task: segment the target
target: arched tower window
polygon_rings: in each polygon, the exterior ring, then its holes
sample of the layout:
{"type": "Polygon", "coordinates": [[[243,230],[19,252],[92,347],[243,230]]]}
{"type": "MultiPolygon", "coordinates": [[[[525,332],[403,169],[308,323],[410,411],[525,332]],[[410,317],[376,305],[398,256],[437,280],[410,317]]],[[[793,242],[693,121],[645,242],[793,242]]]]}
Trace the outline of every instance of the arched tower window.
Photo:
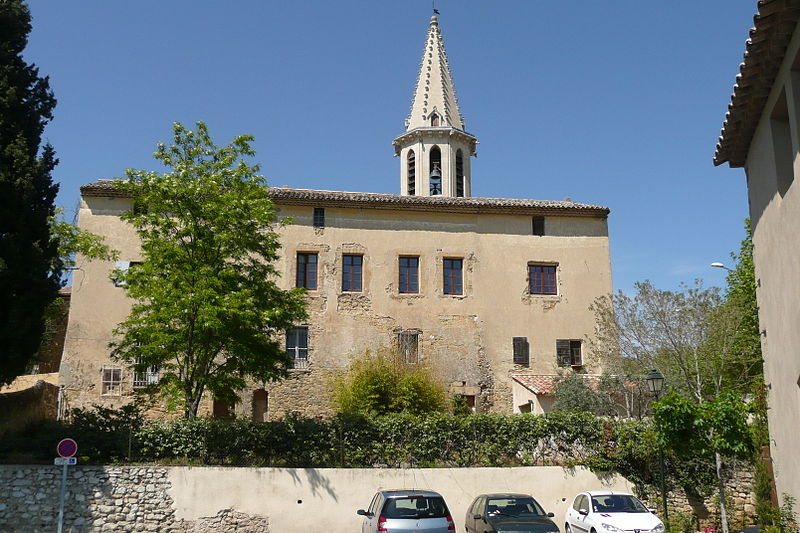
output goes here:
{"type": "Polygon", "coordinates": [[[440,124],[440,118],[438,114],[434,112],[430,116],[430,125],[433,127],[438,127],[440,124]]]}
{"type": "Polygon", "coordinates": [[[460,148],[456,153],[456,159],[455,163],[456,169],[456,177],[455,175],[456,183],[456,197],[464,197],[464,167],[463,154],[460,148]]]}
{"type": "Polygon", "coordinates": [[[416,167],[415,154],[413,150],[409,150],[407,154],[407,195],[415,195],[416,193],[415,175],[416,171],[416,167]]]}
{"type": "Polygon", "coordinates": [[[442,194],[441,167],[441,152],[438,146],[431,147],[429,158],[430,159],[429,168],[430,195],[433,196],[442,194]]]}

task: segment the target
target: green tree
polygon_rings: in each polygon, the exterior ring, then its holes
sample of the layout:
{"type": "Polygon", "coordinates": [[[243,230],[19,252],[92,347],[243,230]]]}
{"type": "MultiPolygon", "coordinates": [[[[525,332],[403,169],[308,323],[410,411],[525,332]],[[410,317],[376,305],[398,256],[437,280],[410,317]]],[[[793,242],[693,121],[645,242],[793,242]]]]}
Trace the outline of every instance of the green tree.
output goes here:
{"type": "Polygon", "coordinates": [[[152,365],[161,367],[161,390],[182,407],[185,417],[195,417],[205,392],[232,403],[249,379],[264,382],[285,377],[292,361],[282,348],[281,335],[289,327],[307,318],[303,289],[281,290],[276,283],[278,273],[274,265],[280,246],[276,226],[280,226],[263,177],[257,174],[258,166],[249,166],[244,159],[253,156],[252,136],[239,136],[222,149],[212,142],[205,124],[198,122],[196,132],[174,123],[174,145],[159,144],[154,156],[171,171],[161,173],[142,170],[127,170],[127,179],[117,185],[133,197],[135,208],[121,217],[135,228],[140,239],[143,262],[126,272],[116,272],[133,302],[129,317],[116,328],[112,356],[142,370],[152,365]]]}
{"type": "Polygon", "coordinates": [[[615,415],[615,404],[606,393],[607,389],[599,387],[593,389],[587,379],[576,373],[567,373],[559,378],[555,386],[554,395],[553,411],[575,412],[587,412],[599,415],[615,415]]]}
{"type": "Polygon", "coordinates": [[[720,504],[720,515],[723,533],[728,533],[728,523],[723,471],[724,457],[746,459],[752,458],[754,451],[752,436],[747,420],[753,410],[742,400],[741,395],[731,391],[724,391],[712,399],[698,403],[674,393],[667,396],[654,404],[654,416],[658,433],[665,448],[683,458],[707,457],[714,460],[716,467],[717,488],[720,504]]]}
{"type": "Polygon", "coordinates": [[[22,55],[31,27],[29,9],[19,0],[0,0],[0,347],[0,385],[8,383],[22,373],[39,348],[44,330],[44,315],[61,285],[60,277],[62,268],[56,240],[51,238],[48,220],[54,213],[54,201],[59,187],[52,182],[51,173],[57,162],[53,148],[48,143],[41,147],[41,136],[46,125],[53,117],[52,111],[56,103],[47,77],[40,77],[37,67],[24,61],[22,55]]]}
{"type": "Polygon", "coordinates": [[[368,351],[361,356],[352,360],[346,372],[334,378],[332,385],[333,402],[338,411],[346,413],[383,414],[395,412],[405,412],[417,414],[447,410],[446,394],[444,388],[435,378],[430,368],[423,363],[410,364],[405,362],[395,352],[383,351],[373,354],[368,351]]]}

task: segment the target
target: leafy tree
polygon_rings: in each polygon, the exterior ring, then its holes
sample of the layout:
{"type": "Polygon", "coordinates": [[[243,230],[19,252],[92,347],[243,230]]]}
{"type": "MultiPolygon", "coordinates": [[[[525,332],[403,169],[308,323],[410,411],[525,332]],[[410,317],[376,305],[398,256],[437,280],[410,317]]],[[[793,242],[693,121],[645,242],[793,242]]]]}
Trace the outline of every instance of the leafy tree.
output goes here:
{"type": "Polygon", "coordinates": [[[674,393],[667,396],[654,404],[654,417],[663,445],[669,450],[684,458],[703,457],[713,457],[716,467],[717,486],[719,498],[722,529],[724,533],[728,533],[728,525],[723,470],[723,457],[733,457],[743,459],[750,459],[754,452],[753,442],[747,420],[752,410],[741,398],[740,394],[730,391],[724,391],[712,399],[698,403],[674,393]]]}
{"type": "Polygon", "coordinates": [[[345,373],[335,378],[332,385],[333,403],[340,412],[351,413],[385,414],[395,412],[404,412],[418,414],[436,411],[444,411],[447,405],[445,389],[434,377],[430,368],[423,363],[410,364],[405,362],[396,353],[383,351],[373,354],[368,351],[361,356],[353,360],[345,373]]]}
{"type": "Polygon", "coordinates": [[[555,399],[552,407],[552,411],[577,412],[593,413],[597,415],[615,415],[615,405],[609,395],[604,393],[609,392],[604,386],[601,391],[593,389],[584,377],[577,373],[569,373],[560,377],[555,386],[554,395],[555,399]]]}
{"type": "Polygon", "coordinates": [[[19,0],[0,1],[0,344],[0,385],[8,383],[24,372],[28,363],[39,348],[44,328],[44,315],[49,304],[55,299],[60,285],[61,264],[57,241],[51,237],[48,221],[54,213],[54,201],[59,187],[52,182],[51,173],[57,162],[53,148],[48,143],[41,147],[41,136],[45,126],[53,117],[52,112],[56,102],[47,77],[40,77],[38,68],[24,61],[22,55],[31,27],[29,9],[19,0]]]}
{"type": "Polygon", "coordinates": [[[182,406],[186,418],[195,417],[205,392],[229,402],[236,401],[236,393],[245,387],[247,378],[263,382],[286,376],[292,361],[282,348],[280,336],[287,328],[307,318],[303,289],[281,290],[275,282],[278,273],[274,266],[280,248],[275,210],[264,178],[257,174],[258,167],[243,160],[255,154],[250,145],[253,136],[239,136],[222,149],[213,143],[205,124],[198,122],[196,132],[174,123],[174,145],[159,144],[154,157],[171,170],[165,173],[128,169],[127,180],[118,182],[118,186],[132,195],[135,208],[121,217],[135,228],[140,239],[143,262],[126,272],[116,272],[133,302],[130,316],[115,329],[112,356],[144,371],[149,366],[161,367],[161,390],[182,406]]]}

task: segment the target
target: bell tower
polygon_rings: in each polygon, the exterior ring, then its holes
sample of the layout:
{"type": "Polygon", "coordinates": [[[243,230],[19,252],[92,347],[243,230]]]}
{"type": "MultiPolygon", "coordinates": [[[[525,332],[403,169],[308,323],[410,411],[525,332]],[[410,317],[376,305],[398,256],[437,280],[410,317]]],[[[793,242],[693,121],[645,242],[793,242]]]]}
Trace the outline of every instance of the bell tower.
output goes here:
{"type": "Polygon", "coordinates": [[[476,155],[477,138],[465,131],[464,122],[459,110],[447,57],[436,12],[431,18],[421,62],[419,75],[410,114],[406,120],[406,131],[394,140],[395,153],[400,159],[400,195],[471,197],[471,157],[476,155]]]}

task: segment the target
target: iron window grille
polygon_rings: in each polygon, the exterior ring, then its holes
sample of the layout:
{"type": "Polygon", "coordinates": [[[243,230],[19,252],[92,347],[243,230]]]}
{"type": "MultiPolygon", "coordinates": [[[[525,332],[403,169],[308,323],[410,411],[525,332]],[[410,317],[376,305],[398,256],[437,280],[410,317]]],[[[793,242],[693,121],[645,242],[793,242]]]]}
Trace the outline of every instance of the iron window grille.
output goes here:
{"type": "Polygon", "coordinates": [[[101,371],[102,375],[101,382],[101,394],[108,396],[120,396],[122,393],[122,369],[119,367],[103,367],[101,371]]]}
{"type": "MultiPolygon", "coordinates": [[[[158,384],[160,380],[160,367],[157,365],[150,365],[143,371],[134,371],[133,376],[133,382],[132,384],[133,388],[142,388],[153,385],[158,384]]],[[[137,365],[141,363],[141,359],[137,357],[135,364],[137,365]]]]}

